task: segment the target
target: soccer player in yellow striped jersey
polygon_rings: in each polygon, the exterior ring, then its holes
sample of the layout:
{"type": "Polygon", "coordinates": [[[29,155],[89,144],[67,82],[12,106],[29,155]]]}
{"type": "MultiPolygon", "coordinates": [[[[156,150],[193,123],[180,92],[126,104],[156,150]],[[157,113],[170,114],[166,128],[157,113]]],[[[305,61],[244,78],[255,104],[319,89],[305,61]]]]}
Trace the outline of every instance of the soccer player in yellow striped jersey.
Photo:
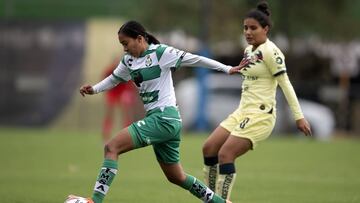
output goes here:
{"type": "Polygon", "coordinates": [[[245,49],[243,58],[240,64],[243,79],[241,100],[238,108],[223,121],[219,125],[206,140],[203,146],[204,166],[205,183],[213,190],[225,199],[230,199],[231,190],[235,181],[236,173],[234,162],[236,158],[244,154],[249,150],[255,148],[259,142],[266,139],[271,133],[275,124],[276,116],[276,102],[275,97],[277,86],[280,86],[284,94],[291,109],[298,128],[306,135],[311,135],[311,129],[309,124],[303,116],[297,97],[286,73],[285,58],[283,54],[274,43],[269,40],[267,35],[271,26],[270,13],[267,2],[262,2],[257,5],[257,8],[250,11],[244,18],[244,33],[249,46],[245,49]]]}
{"type": "MultiPolygon", "coordinates": [[[[177,107],[173,82],[172,77],[172,71],[182,66],[191,66],[206,67],[225,72],[229,74],[238,73],[242,67],[239,66],[231,67],[210,59],[193,54],[162,44],[152,35],[148,33],[140,23],[133,21],[129,21],[122,26],[118,33],[118,38],[126,53],[122,60],[112,74],[100,82],[93,86],[85,85],[80,88],[80,92],[83,96],[87,94],[91,95],[108,90],[120,83],[131,80],[136,84],[146,112],[145,118],[130,125],[122,130],[105,145],[105,159],[99,175],[96,181],[92,198],[85,199],[89,203],[102,203],[118,170],[118,165],[117,160],[119,155],[131,150],[152,145],[159,164],[162,170],[169,181],[185,189],[204,202],[209,203],[227,203],[231,202],[217,195],[203,183],[194,177],[185,173],[180,163],[180,154],[179,150],[182,121],[177,107]]],[[[85,200],[81,197],[72,195],[67,198],[70,200],[85,200]]],[[[150,198],[148,202],[153,202],[150,198]]]]}

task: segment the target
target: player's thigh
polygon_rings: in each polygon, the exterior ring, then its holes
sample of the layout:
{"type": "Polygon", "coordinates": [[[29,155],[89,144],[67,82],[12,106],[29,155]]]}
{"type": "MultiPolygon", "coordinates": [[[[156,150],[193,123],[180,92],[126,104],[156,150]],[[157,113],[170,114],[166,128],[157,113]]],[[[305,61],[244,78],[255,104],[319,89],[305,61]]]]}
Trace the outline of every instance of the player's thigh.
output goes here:
{"type": "Polygon", "coordinates": [[[229,136],[230,134],[230,132],[221,126],[219,125],[211,134],[206,140],[203,146],[203,152],[204,156],[208,157],[212,156],[216,156],[219,150],[229,136]]]}
{"type": "Polygon", "coordinates": [[[120,154],[131,150],[134,149],[134,144],[131,136],[128,130],[128,128],[124,128],[115,136],[109,141],[106,143],[105,150],[112,152],[117,152],[115,153],[120,154]]]}
{"type": "Polygon", "coordinates": [[[227,163],[232,162],[238,157],[244,154],[252,148],[252,142],[248,138],[244,138],[231,135],[230,135],[226,141],[222,146],[218,154],[220,163],[227,163]]]}

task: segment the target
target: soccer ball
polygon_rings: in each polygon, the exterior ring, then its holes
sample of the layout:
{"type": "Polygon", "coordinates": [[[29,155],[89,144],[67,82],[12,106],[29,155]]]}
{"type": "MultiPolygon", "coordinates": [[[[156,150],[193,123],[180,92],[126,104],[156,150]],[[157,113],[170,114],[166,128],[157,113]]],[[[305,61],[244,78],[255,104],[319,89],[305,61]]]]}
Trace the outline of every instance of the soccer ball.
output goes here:
{"type": "Polygon", "coordinates": [[[77,196],[71,195],[69,195],[67,199],[66,199],[64,203],[93,203],[93,201],[89,200],[89,199],[77,196]]]}

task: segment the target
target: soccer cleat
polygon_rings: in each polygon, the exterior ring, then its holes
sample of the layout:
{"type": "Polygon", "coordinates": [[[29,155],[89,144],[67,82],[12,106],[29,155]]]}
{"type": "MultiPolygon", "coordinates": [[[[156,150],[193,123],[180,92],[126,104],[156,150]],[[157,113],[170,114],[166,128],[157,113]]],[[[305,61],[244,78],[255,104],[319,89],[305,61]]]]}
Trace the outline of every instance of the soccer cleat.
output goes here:
{"type": "Polygon", "coordinates": [[[78,196],[73,195],[69,195],[65,201],[64,203],[94,203],[92,199],[90,198],[86,198],[78,196]]]}

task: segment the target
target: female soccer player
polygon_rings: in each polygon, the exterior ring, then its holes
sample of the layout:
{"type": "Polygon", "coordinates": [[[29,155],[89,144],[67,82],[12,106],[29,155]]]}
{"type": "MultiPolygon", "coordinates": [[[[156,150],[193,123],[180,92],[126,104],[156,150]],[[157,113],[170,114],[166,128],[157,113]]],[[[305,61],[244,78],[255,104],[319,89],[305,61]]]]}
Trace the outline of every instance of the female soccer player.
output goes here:
{"type": "Polygon", "coordinates": [[[240,72],[244,80],[242,86],[242,94],[240,103],[238,108],[223,121],[220,124],[211,134],[204,143],[203,147],[205,182],[210,188],[225,199],[229,199],[233,184],[235,180],[236,174],[234,162],[236,158],[244,154],[250,149],[254,149],[259,142],[266,139],[271,133],[275,124],[276,116],[276,106],[275,95],[278,84],[279,84],[284,94],[291,109],[298,128],[306,135],[311,135],[310,125],[304,117],[298,102],[296,95],[287,75],[286,70],[284,55],[273,42],[268,39],[267,35],[271,26],[270,15],[267,2],[262,2],[258,4],[257,8],[248,12],[244,19],[244,34],[249,45],[244,52],[244,57],[240,64],[242,68],[240,72]]]}
{"type": "MultiPolygon", "coordinates": [[[[101,203],[108,191],[110,185],[118,171],[118,165],[117,161],[119,155],[131,150],[147,146],[152,145],[159,164],[168,180],[172,183],[176,184],[189,191],[198,198],[205,202],[219,203],[230,202],[222,198],[209,189],[206,185],[191,175],[185,174],[179,161],[179,154],[180,134],[182,123],[176,103],[174,88],[171,73],[182,65],[189,66],[208,67],[216,70],[220,70],[230,74],[237,73],[240,71],[240,66],[232,67],[207,58],[185,52],[169,46],[162,44],[153,36],[147,32],[142,25],[134,21],[129,21],[122,26],[118,32],[118,38],[126,53],[118,66],[110,76],[93,86],[85,85],[80,88],[80,92],[84,97],[86,93],[90,95],[108,90],[114,87],[119,83],[131,80],[136,84],[146,112],[145,118],[133,123],[122,130],[105,145],[105,159],[95,185],[92,199],[88,198],[88,202],[101,203]]],[[[72,196],[67,199],[80,199],[82,197],[72,196]]]]}

